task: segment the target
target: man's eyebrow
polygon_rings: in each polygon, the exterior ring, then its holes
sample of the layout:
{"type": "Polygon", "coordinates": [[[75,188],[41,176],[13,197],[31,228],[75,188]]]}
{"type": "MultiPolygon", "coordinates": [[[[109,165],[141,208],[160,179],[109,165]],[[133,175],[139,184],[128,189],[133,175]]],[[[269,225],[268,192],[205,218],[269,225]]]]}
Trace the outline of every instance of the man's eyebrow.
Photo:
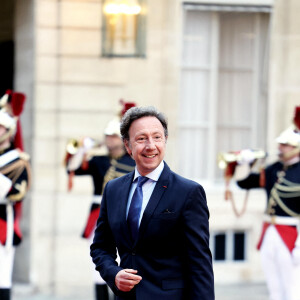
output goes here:
{"type": "Polygon", "coordinates": [[[134,136],[138,137],[139,136],[146,135],[146,133],[142,132],[140,133],[138,133],[134,136]]]}

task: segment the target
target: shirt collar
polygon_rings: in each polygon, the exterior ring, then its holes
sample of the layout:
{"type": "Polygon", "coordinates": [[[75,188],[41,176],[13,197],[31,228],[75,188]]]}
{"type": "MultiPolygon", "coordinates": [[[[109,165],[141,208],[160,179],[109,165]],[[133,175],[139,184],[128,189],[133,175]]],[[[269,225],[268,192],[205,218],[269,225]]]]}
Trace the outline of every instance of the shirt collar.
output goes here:
{"type": "Polygon", "coordinates": [[[289,166],[293,165],[299,162],[300,160],[299,156],[295,157],[291,159],[284,163],[284,165],[289,166]]]}
{"type": "MultiPolygon", "coordinates": [[[[146,177],[156,182],[159,178],[163,170],[164,166],[164,162],[163,159],[156,169],[151,172],[144,177],[146,177]]],[[[140,176],[141,176],[137,169],[137,167],[135,167],[135,172],[133,181],[134,181],[140,176]]]]}

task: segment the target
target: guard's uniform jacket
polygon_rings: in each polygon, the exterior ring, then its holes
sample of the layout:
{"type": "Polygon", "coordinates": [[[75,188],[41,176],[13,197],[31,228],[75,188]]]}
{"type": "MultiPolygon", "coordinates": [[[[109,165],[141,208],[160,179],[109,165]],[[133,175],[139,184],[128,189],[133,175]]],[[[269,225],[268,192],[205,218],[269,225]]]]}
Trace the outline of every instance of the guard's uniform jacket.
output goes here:
{"type": "Polygon", "coordinates": [[[300,161],[290,166],[285,166],[280,162],[276,162],[265,169],[265,172],[258,174],[251,174],[245,179],[237,182],[240,187],[246,189],[261,187],[265,187],[267,194],[267,206],[264,218],[264,223],[261,238],[258,244],[258,250],[260,247],[266,230],[270,224],[274,225],[282,239],[291,252],[295,246],[295,242],[297,238],[297,225],[299,225],[300,209],[300,161]]]}
{"type": "Polygon", "coordinates": [[[89,238],[95,228],[96,224],[100,211],[101,196],[105,186],[108,181],[115,178],[122,176],[134,170],[135,162],[128,154],[124,154],[124,155],[117,159],[109,157],[108,155],[100,156],[94,156],[89,160],[87,162],[82,164],[80,168],[76,169],[74,172],[75,175],[91,175],[93,180],[94,188],[93,196],[93,201],[91,206],[89,216],[85,227],[83,232],[82,237],[89,238]]]}
{"type": "Polygon", "coordinates": [[[0,241],[2,245],[13,246],[19,245],[22,239],[22,235],[19,224],[21,213],[21,203],[29,187],[30,177],[29,156],[25,153],[17,149],[10,148],[3,151],[0,155],[0,175],[9,178],[11,181],[11,186],[6,195],[0,197],[0,241]]]}

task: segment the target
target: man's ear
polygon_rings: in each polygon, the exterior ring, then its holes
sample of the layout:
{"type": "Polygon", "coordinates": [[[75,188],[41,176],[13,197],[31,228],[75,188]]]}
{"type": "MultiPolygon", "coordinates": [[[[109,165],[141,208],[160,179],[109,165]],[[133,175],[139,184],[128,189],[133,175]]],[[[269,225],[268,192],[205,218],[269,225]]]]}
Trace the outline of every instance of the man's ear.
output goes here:
{"type": "Polygon", "coordinates": [[[132,152],[130,148],[130,144],[128,140],[124,140],[124,145],[128,154],[131,156],[132,152]]]}

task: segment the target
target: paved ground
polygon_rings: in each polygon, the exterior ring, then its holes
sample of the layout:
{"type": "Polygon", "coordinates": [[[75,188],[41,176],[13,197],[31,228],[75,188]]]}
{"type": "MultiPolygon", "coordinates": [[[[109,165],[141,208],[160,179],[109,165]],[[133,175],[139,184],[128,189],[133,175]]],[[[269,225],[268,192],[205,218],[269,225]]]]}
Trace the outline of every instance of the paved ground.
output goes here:
{"type": "MultiPolygon", "coordinates": [[[[216,291],[216,300],[268,300],[267,292],[265,284],[240,284],[238,285],[216,285],[215,289],[216,291]]],[[[86,296],[81,295],[76,297],[76,292],[72,295],[63,297],[59,297],[54,295],[46,294],[41,294],[33,290],[28,287],[19,285],[14,288],[12,300],[93,300],[91,296],[92,295],[86,296]]]]}
{"type": "Polygon", "coordinates": [[[239,285],[225,285],[227,286],[216,285],[215,290],[216,296],[216,300],[269,300],[266,286],[263,284],[241,284],[239,285]]]}

